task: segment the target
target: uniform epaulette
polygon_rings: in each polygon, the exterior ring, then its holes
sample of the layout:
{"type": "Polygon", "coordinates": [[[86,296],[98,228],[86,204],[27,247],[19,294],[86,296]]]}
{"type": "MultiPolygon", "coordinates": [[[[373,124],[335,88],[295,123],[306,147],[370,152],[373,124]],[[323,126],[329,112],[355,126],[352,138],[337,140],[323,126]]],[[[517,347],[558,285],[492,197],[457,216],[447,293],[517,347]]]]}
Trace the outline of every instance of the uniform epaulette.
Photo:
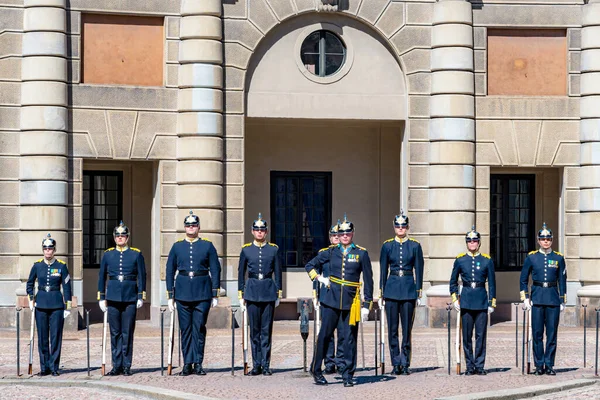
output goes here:
{"type": "Polygon", "coordinates": [[[418,240],[411,238],[408,239],[417,243],[420,243],[418,240]]]}
{"type": "Polygon", "coordinates": [[[357,248],[361,250],[366,251],[367,249],[361,246],[357,245],[356,246],[357,248]]]}
{"type": "Polygon", "coordinates": [[[43,261],[45,259],[42,258],[36,261],[34,262],[38,263],[43,261]]]}
{"type": "Polygon", "coordinates": [[[491,259],[490,255],[489,255],[485,253],[480,253],[482,256],[488,259],[491,259]]]}
{"type": "Polygon", "coordinates": [[[387,243],[394,241],[394,238],[389,238],[391,239],[386,240],[383,242],[384,244],[387,243]]]}
{"type": "Polygon", "coordinates": [[[466,255],[466,253],[461,253],[455,257],[457,258],[457,259],[462,257],[466,255]]]}
{"type": "Polygon", "coordinates": [[[336,246],[337,245],[330,245],[330,246],[323,248],[318,251],[319,253],[329,249],[336,246]]]}
{"type": "Polygon", "coordinates": [[[534,254],[538,252],[538,250],[535,250],[531,251],[527,254],[530,255],[534,254]]]}
{"type": "Polygon", "coordinates": [[[270,245],[278,248],[278,245],[274,243],[269,242],[268,244],[270,245]]]}
{"type": "Polygon", "coordinates": [[[183,239],[179,239],[175,242],[178,243],[176,242],[181,242],[185,240],[183,239]]]}
{"type": "Polygon", "coordinates": [[[252,245],[252,243],[247,243],[243,245],[242,248],[248,247],[252,245]]]}
{"type": "Polygon", "coordinates": [[[130,249],[137,252],[141,252],[142,251],[137,248],[131,247],[130,248],[130,249]]]}
{"type": "Polygon", "coordinates": [[[553,252],[560,256],[563,256],[563,254],[557,251],[555,251],[553,252]]]}
{"type": "Polygon", "coordinates": [[[201,239],[204,241],[211,242],[209,239],[203,238],[201,239]]]}
{"type": "Polygon", "coordinates": [[[66,265],[66,262],[59,259],[57,259],[55,260],[62,264],[66,265]]]}
{"type": "Polygon", "coordinates": [[[107,252],[111,251],[115,249],[114,247],[111,247],[105,250],[105,252],[107,252]]]}

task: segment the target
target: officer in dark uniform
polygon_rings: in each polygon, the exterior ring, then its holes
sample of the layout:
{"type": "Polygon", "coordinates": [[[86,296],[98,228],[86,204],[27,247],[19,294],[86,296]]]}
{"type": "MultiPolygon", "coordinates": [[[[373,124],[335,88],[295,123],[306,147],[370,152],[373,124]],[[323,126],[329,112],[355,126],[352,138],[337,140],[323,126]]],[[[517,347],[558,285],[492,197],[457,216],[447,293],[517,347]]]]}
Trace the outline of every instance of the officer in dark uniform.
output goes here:
{"type": "MultiPolygon", "coordinates": [[[[332,333],[326,352],[324,361],[325,367],[324,374],[332,374],[336,372],[336,369],[341,372],[343,369],[343,337],[340,335],[341,323],[340,321],[337,328],[337,347],[336,344],[334,334],[332,333]],[[336,347],[337,349],[337,358],[336,355],[336,347]]],[[[330,246],[319,250],[319,252],[327,251],[331,247],[335,247],[339,243],[338,228],[340,221],[339,219],[337,223],[331,226],[329,233],[330,246]]],[[[318,300],[321,292],[328,289],[316,280],[313,283],[313,305],[316,307],[321,307],[318,300]]],[[[322,271],[317,272],[325,277],[329,277],[330,274],[329,261],[322,266],[322,271]]]]}
{"type": "Polygon", "coordinates": [[[560,313],[564,310],[566,299],[566,267],[565,260],[562,254],[552,250],[553,233],[544,223],[542,228],[538,233],[539,249],[529,253],[524,262],[520,278],[520,295],[526,309],[531,311],[534,361],[536,367],[534,375],[555,375],[554,366],[557,342],[557,335],[560,313]],[[543,346],[544,326],[546,330],[546,346],[545,351],[543,346]],[[530,274],[533,281],[530,293],[528,287],[530,274]]]}
{"type": "Polygon", "coordinates": [[[338,332],[343,338],[343,344],[344,365],[342,373],[343,382],[345,387],[354,386],[353,377],[356,367],[356,353],[358,326],[359,321],[366,321],[372,305],[373,285],[373,278],[371,262],[367,250],[353,243],[354,225],[345,217],[338,229],[340,243],[326,251],[320,252],[305,267],[312,281],[317,280],[327,288],[320,295],[322,318],[322,324],[318,335],[316,352],[313,356],[310,371],[317,386],[328,384],[322,373],[322,363],[333,332],[339,325],[338,332]],[[363,277],[364,287],[364,301],[361,309],[360,290],[360,284],[361,272],[363,277]],[[326,277],[318,273],[326,263],[329,263],[330,276],[326,277]]]}
{"type": "Polygon", "coordinates": [[[199,218],[191,211],[184,221],[186,237],[174,243],[169,254],[166,267],[166,283],[169,309],[173,312],[177,307],[179,324],[181,332],[182,351],[184,356],[184,366],[180,375],[187,376],[193,373],[197,375],[207,375],[202,366],[206,337],[206,324],[210,308],[217,306],[220,287],[221,268],[215,247],[210,240],[198,237],[200,224],[199,218]]]}
{"type": "Polygon", "coordinates": [[[268,230],[268,225],[259,212],[258,219],[253,222],[252,227],[253,242],[243,245],[240,255],[238,270],[238,295],[243,313],[247,307],[252,348],[253,368],[248,374],[254,376],[262,374],[268,376],[272,375],[270,368],[272,334],[274,315],[274,310],[279,304],[282,294],[282,273],[278,253],[278,245],[265,241],[268,230]],[[249,275],[246,281],[246,271],[249,275]]]}
{"type": "Polygon", "coordinates": [[[38,349],[40,360],[41,376],[52,374],[52,376],[59,376],[59,371],[64,321],[70,314],[72,295],[71,280],[66,263],[54,257],[56,249],[56,242],[49,233],[42,243],[44,257],[33,264],[27,283],[26,288],[29,300],[29,307],[35,314],[35,319],[38,331],[38,349]],[[36,279],[38,283],[38,292],[34,296],[34,287],[36,279]]]}
{"type": "Polygon", "coordinates": [[[422,292],[423,272],[424,265],[423,252],[420,243],[407,235],[409,228],[409,218],[401,211],[400,215],[395,216],[394,221],[395,237],[384,242],[380,253],[380,285],[379,308],[385,307],[388,326],[388,338],[393,369],[392,374],[399,375],[410,375],[409,369],[411,357],[411,334],[414,318],[415,306],[420,305],[422,292]],[[399,321],[402,327],[402,346],[400,351],[398,336],[399,321]]]}
{"type": "Polygon", "coordinates": [[[106,375],[113,376],[122,374],[126,376],[132,375],[131,369],[133,352],[133,346],[137,309],[141,307],[146,299],[146,271],[144,257],[139,249],[128,246],[130,231],[121,220],[120,225],[114,228],[113,235],[116,245],[106,250],[101,261],[98,284],[98,294],[99,306],[103,312],[108,312],[108,322],[110,327],[112,362],[112,370],[106,375]]]}
{"type": "Polygon", "coordinates": [[[481,237],[474,227],[466,235],[466,241],[468,252],[459,254],[455,260],[450,280],[450,291],[454,308],[461,313],[463,344],[467,368],[465,375],[486,375],[484,368],[486,353],[486,346],[488,314],[493,312],[496,306],[495,270],[493,262],[489,255],[479,252],[481,237]],[[473,328],[475,328],[476,347],[473,354],[472,342],[473,328]],[[459,294],[458,279],[460,275],[463,285],[461,292],[459,294]],[[486,279],[488,282],[489,296],[485,286],[486,279]]]}

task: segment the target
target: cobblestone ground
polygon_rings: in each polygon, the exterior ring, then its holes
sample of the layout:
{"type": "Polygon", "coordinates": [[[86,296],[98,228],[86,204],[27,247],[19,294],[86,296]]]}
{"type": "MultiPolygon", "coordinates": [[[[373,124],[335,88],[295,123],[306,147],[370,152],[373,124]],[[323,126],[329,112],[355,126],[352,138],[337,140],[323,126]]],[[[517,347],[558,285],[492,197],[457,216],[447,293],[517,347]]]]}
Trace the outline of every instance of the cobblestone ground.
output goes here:
{"type": "Polygon", "coordinates": [[[74,387],[64,388],[42,387],[33,387],[25,385],[14,385],[12,386],[3,386],[0,392],[0,399],[28,399],[32,400],[37,399],[44,400],[63,399],[67,398],[76,399],[82,399],[86,398],[91,399],[114,400],[144,400],[148,398],[144,397],[124,394],[108,390],[74,387]]]}
{"type": "MultiPolygon", "coordinates": [[[[490,373],[486,376],[455,376],[454,353],[451,364],[452,376],[447,374],[447,331],[443,329],[414,329],[413,336],[412,376],[375,376],[374,363],[375,338],[373,321],[364,324],[365,369],[362,361],[360,335],[359,340],[358,370],[355,376],[358,383],[354,388],[344,388],[338,376],[328,375],[330,386],[318,387],[313,384],[311,377],[302,371],[303,360],[302,343],[297,322],[279,321],[275,323],[272,356],[273,376],[244,377],[241,370],[242,360],[240,329],[236,329],[235,364],[235,375],[231,376],[231,330],[209,330],[204,365],[209,375],[184,377],[160,375],[160,331],[145,322],[138,323],[134,349],[133,377],[100,377],[101,349],[101,324],[91,326],[91,377],[87,378],[86,331],[65,334],[61,363],[62,369],[60,378],[21,376],[22,379],[50,380],[57,379],[97,379],[165,388],[218,398],[233,399],[313,399],[337,397],[358,398],[369,396],[392,396],[396,399],[426,399],[507,388],[515,388],[594,376],[594,334],[588,330],[587,367],[583,368],[583,330],[579,328],[560,328],[556,364],[557,376],[522,376],[520,366],[521,344],[519,335],[519,368],[515,368],[515,327],[508,323],[495,325],[488,330],[486,367],[490,373]]],[[[0,378],[16,378],[16,342],[14,330],[1,330],[0,335],[0,378]]],[[[18,386],[13,388],[0,387],[0,398],[34,398],[42,392],[40,387],[31,388],[18,386]]],[[[21,372],[27,372],[28,354],[28,332],[21,332],[21,372]]],[[[81,399],[82,395],[93,394],[90,390],[70,388],[61,398],[81,399]]],[[[599,390],[595,387],[580,390],[577,399],[600,398],[600,392],[588,395],[586,390],[599,390]]],[[[308,363],[312,355],[312,335],[308,340],[308,363]]],[[[34,363],[34,373],[39,371],[36,343],[34,363]]],[[[176,350],[174,359],[175,373],[180,370],[176,350]]],[[[115,396],[114,393],[105,398],[130,398],[125,396],[115,396]]],[[[539,397],[545,399],[566,398],[562,397],[539,397]]]]}
{"type": "Polygon", "coordinates": [[[596,385],[588,386],[583,388],[575,389],[557,393],[539,396],[532,397],[529,399],[536,400],[562,400],[566,399],[571,400],[593,400],[600,399],[600,384],[594,384],[596,385]]]}

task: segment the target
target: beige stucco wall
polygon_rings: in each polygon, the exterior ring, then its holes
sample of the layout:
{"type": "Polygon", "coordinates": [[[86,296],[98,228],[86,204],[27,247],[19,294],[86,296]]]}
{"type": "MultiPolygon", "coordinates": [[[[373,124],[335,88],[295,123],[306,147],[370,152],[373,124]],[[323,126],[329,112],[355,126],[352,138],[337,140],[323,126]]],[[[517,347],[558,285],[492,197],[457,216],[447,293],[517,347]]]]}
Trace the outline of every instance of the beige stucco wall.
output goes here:
{"type": "MultiPolygon", "coordinates": [[[[283,122],[262,119],[257,120],[247,119],[245,149],[246,158],[245,167],[245,210],[244,227],[249,227],[259,211],[270,222],[270,171],[332,171],[332,213],[334,221],[343,217],[344,211],[356,226],[355,242],[368,249],[375,273],[375,283],[378,288],[378,267],[379,253],[383,240],[393,236],[392,222],[400,207],[400,169],[401,163],[400,146],[403,129],[402,124],[359,123],[353,124],[328,121],[307,122],[303,121],[283,122]]],[[[304,271],[290,273],[285,279],[284,296],[290,298],[306,296],[311,292],[311,283],[304,271]]],[[[245,229],[245,241],[251,241],[250,229],[245,229]]]]}

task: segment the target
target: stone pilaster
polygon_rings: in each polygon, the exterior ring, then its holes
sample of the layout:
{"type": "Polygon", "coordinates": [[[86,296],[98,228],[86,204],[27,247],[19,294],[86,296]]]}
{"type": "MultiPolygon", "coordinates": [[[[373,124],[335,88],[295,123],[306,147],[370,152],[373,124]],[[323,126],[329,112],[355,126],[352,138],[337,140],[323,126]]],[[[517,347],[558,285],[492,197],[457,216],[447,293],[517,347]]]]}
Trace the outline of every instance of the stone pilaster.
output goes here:
{"type": "Polygon", "coordinates": [[[224,155],[223,130],[223,74],[222,65],[223,61],[221,4],[220,0],[183,0],[181,6],[178,87],[178,102],[176,186],[175,203],[177,212],[171,214],[178,231],[183,229],[183,219],[192,208],[201,219],[201,235],[211,240],[214,244],[220,256],[224,255],[223,236],[224,178],[223,159],[224,155]]]}
{"type": "Polygon", "coordinates": [[[67,148],[67,83],[66,0],[24,0],[24,31],[22,45],[23,53],[21,77],[20,154],[20,233],[19,237],[20,271],[21,279],[26,279],[34,260],[41,257],[41,242],[46,232],[51,232],[58,244],[57,253],[65,259],[68,252],[68,171],[67,148]]]}
{"type": "Polygon", "coordinates": [[[445,319],[444,305],[449,299],[448,281],[456,254],[465,250],[464,237],[475,221],[475,138],[472,10],[470,2],[462,0],[442,0],[434,4],[433,13],[431,68],[432,74],[430,108],[429,195],[429,260],[427,276],[433,285],[427,292],[430,308],[430,326],[441,326],[445,319]]]}
{"type": "MultiPolygon", "coordinates": [[[[597,266],[598,262],[598,248],[597,244],[600,237],[600,33],[600,0],[590,0],[588,4],[582,6],[582,17],[583,27],[581,33],[581,103],[580,107],[581,125],[580,129],[581,151],[581,164],[579,176],[580,190],[579,194],[580,224],[579,253],[579,275],[583,285],[600,281],[600,271],[597,266]]],[[[581,303],[597,306],[600,298],[600,285],[584,287],[578,291],[581,303]]],[[[569,267],[569,273],[577,272],[569,267]]]]}

